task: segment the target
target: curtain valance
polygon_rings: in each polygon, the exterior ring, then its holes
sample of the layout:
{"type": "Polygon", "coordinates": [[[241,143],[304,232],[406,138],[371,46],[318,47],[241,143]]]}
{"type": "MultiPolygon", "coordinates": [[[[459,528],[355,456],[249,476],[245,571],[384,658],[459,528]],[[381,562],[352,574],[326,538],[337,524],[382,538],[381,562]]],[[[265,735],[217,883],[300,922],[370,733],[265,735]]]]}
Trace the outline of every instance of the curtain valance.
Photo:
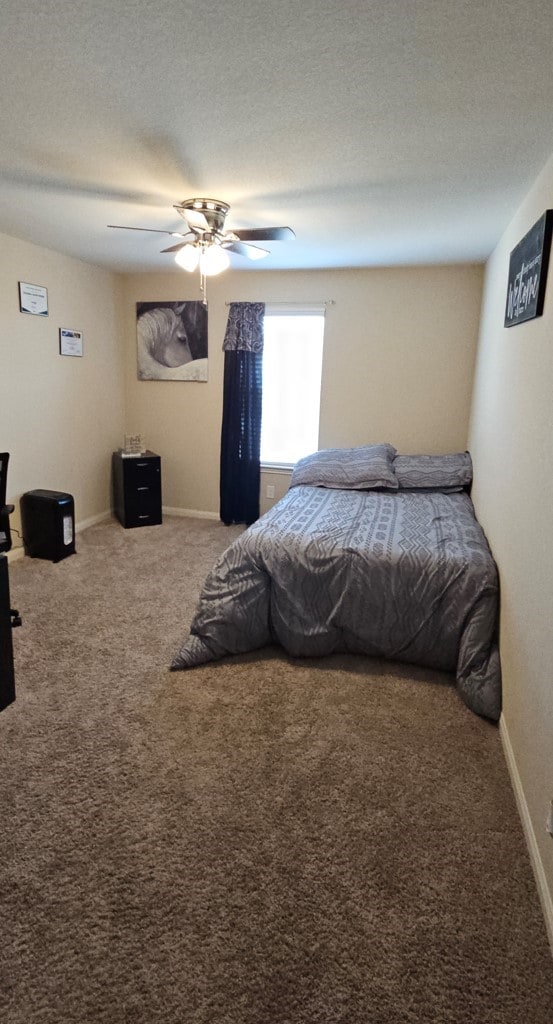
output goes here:
{"type": "Polygon", "coordinates": [[[227,324],[223,346],[223,351],[246,351],[256,353],[263,353],[263,323],[265,311],[265,302],[234,302],[230,304],[227,324]]]}

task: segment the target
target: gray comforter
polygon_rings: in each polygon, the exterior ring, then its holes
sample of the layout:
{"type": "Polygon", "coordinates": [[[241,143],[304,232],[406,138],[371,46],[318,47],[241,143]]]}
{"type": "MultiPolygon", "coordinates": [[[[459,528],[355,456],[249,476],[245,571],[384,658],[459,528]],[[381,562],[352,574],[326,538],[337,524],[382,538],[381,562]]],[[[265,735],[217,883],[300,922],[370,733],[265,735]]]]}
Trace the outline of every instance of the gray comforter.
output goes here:
{"type": "Polygon", "coordinates": [[[237,538],[223,554],[206,579],[189,636],[172,663],[172,669],[183,669],[227,655],[250,651],[277,641],[293,656],[319,656],[339,652],[361,653],[454,672],[458,690],[465,703],[476,712],[497,721],[501,707],[501,673],[496,638],[498,607],[498,572],[468,494],[347,491],[297,485],[272,509],[237,538]]]}

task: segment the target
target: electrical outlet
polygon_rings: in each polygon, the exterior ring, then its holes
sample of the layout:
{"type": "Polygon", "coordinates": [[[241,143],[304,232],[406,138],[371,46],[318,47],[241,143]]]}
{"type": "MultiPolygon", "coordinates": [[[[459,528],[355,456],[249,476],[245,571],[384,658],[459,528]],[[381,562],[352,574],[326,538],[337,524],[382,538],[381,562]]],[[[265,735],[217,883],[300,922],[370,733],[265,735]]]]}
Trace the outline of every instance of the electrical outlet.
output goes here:
{"type": "Polygon", "coordinates": [[[275,486],[273,485],[267,485],[266,488],[266,497],[269,498],[274,498],[275,496],[275,486]]]}
{"type": "Polygon", "coordinates": [[[553,836],[553,801],[552,799],[550,806],[548,815],[546,823],[546,829],[549,834],[553,836]]]}

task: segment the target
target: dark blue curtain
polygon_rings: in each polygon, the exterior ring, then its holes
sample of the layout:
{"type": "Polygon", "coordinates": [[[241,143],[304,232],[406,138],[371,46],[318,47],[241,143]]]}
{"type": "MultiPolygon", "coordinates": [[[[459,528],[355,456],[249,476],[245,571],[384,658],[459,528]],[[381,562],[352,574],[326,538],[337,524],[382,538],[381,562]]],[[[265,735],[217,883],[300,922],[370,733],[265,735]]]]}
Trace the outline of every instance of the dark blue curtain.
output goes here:
{"type": "Polygon", "coordinates": [[[260,452],[262,402],[262,376],[264,303],[231,303],[223,348],[225,352],[220,478],[220,518],[227,525],[234,523],[252,524],[259,516],[260,452]]]}

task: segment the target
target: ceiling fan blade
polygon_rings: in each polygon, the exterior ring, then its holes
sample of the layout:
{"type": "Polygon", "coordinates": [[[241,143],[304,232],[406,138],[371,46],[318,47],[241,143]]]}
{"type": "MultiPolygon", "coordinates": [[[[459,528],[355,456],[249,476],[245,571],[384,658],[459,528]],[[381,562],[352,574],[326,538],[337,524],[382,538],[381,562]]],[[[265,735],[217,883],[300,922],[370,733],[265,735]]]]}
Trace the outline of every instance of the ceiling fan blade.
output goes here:
{"type": "Polygon", "coordinates": [[[222,241],[222,248],[233,253],[246,257],[252,260],[257,260],[269,255],[269,251],[258,246],[246,244],[240,241],[230,241],[228,242],[222,241]]]}
{"type": "MultiPolygon", "coordinates": [[[[177,252],[186,246],[190,244],[188,241],[183,241],[164,249],[160,251],[163,253],[172,252],[177,252]]],[[[181,236],[184,237],[186,236],[181,236]]]]}
{"type": "Polygon", "coordinates": [[[110,228],[122,229],[126,230],[147,231],[149,232],[166,234],[172,237],[183,238],[187,237],[187,235],[180,232],[171,231],[162,229],[153,229],[141,227],[137,227],[121,225],[106,225],[110,228]]]}
{"type": "Polygon", "coordinates": [[[210,227],[209,223],[204,214],[200,210],[185,208],[181,206],[175,206],[175,208],[191,228],[200,231],[209,231],[210,227]]]}
{"type": "Polygon", "coordinates": [[[295,239],[295,232],[289,227],[285,226],[283,227],[274,227],[251,229],[232,229],[234,234],[242,241],[270,241],[291,240],[295,239]]]}

